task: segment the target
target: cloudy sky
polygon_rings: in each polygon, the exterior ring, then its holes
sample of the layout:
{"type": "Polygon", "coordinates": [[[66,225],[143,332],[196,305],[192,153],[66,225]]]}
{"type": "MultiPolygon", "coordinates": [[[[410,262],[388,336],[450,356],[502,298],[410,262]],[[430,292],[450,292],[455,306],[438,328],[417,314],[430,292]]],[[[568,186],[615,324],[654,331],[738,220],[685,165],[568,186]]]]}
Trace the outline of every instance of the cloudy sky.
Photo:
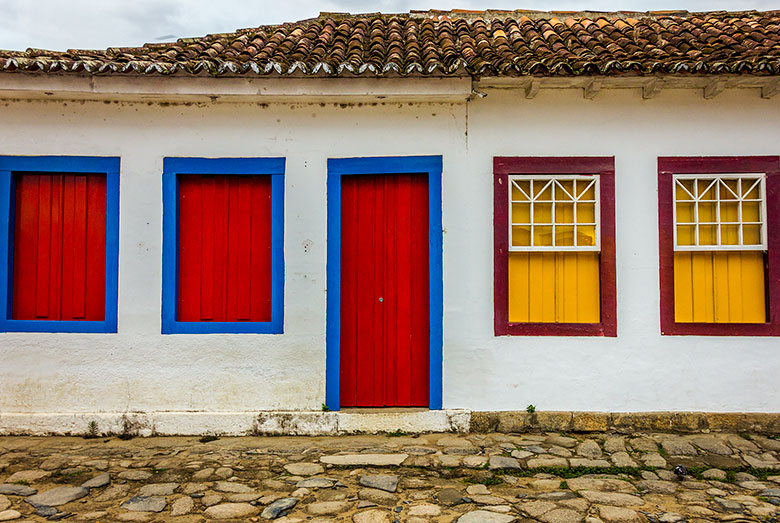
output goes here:
{"type": "Polygon", "coordinates": [[[25,49],[29,47],[58,50],[72,48],[105,48],[111,46],[135,46],[146,42],[167,41],[180,37],[203,35],[209,33],[228,32],[236,29],[316,17],[320,11],[361,12],[407,12],[412,9],[478,9],[603,10],[653,10],[686,9],[690,11],[713,10],[761,10],[780,9],[780,0],[447,0],[382,0],[376,1],[344,0],[149,0],[0,0],[0,49],[25,49]]]}

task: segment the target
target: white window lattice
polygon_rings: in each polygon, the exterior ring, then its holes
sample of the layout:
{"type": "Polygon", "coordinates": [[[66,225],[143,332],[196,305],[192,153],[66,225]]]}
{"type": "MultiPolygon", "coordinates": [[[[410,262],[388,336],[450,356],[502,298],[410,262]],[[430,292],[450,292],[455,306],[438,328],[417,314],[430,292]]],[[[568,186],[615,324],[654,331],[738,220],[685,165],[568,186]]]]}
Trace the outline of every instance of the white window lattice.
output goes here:
{"type": "Polygon", "coordinates": [[[765,178],[763,174],[719,174],[717,175],[674,175],[674,243],[676,251],[752,250],[766,250],[766,233],[765,178]]]}
{"type": "Polygon", "coordinates": [[[510,212],[509,251],[600,251],[599,189],[599,175],[510,175],[510,212]]]}

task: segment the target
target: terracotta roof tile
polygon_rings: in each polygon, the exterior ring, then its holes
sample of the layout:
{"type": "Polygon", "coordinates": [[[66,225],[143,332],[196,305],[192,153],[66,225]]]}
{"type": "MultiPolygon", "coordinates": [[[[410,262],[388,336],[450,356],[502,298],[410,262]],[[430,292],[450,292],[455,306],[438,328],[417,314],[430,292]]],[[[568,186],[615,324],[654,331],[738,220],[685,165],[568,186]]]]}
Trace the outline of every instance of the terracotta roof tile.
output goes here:
{"type": "Polygon", "coordinates": [[[182,38],[175,42],[149,44],[136,48],[110,48],[106,50],[70,50],[59,52],[35,49],[24,51],[0,51],[0,70],[53,73],[111,74],[302,75],[339,76],[365,75],[482,76],[514,76],[530,74],[548,76],[648,74],[780,74],[780,11],[691,13],[678,11],[596,13],[592,12],[479,11],[455,10],[418,12],[394,15],[372,14],[322,13],[318,18],[292,23],[239,30],[233,33],[214,34],[199,38],[182,38]]]}

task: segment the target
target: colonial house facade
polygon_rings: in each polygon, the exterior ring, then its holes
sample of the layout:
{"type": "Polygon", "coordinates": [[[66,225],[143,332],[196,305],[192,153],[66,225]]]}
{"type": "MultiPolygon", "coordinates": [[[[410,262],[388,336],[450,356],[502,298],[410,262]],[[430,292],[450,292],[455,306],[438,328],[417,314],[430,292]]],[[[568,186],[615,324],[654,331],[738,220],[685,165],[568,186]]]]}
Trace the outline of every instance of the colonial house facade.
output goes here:
{"type": "Polygon", "coordinates": [[[144,433],[347,432],[365,430],[466,430],[473,412],[533,411],[608,413],[645,412],[776,413],[780,408],[780,96],[780,12],[571,13],[430,11],[396,15],[325,13],[315,19],[128,49],[0,52],[0,433],[83,432],[91,420],[108,432],[132,425],[144,433]]]}

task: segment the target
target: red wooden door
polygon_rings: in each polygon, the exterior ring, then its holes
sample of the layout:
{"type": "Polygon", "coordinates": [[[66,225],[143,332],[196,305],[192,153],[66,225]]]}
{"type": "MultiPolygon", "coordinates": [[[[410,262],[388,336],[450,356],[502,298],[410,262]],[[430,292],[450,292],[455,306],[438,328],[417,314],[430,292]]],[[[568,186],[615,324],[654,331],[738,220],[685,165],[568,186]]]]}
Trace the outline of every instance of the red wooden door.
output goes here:
{"type": "Polygon", "coordinates": [[[14,242],[13,318],[21,320],[103,321],[105,314],[106,179],[104,174],[24,173],[16,178],[14,242]]]}
{"type": "Polygon", "coordinates": [[[341,354],[340,395],[342,407],[429,406],[429,328],[428,185],[427,176],[419,174],[388,175],[352,175],[342,177],[341,250],[341,354]]]}

